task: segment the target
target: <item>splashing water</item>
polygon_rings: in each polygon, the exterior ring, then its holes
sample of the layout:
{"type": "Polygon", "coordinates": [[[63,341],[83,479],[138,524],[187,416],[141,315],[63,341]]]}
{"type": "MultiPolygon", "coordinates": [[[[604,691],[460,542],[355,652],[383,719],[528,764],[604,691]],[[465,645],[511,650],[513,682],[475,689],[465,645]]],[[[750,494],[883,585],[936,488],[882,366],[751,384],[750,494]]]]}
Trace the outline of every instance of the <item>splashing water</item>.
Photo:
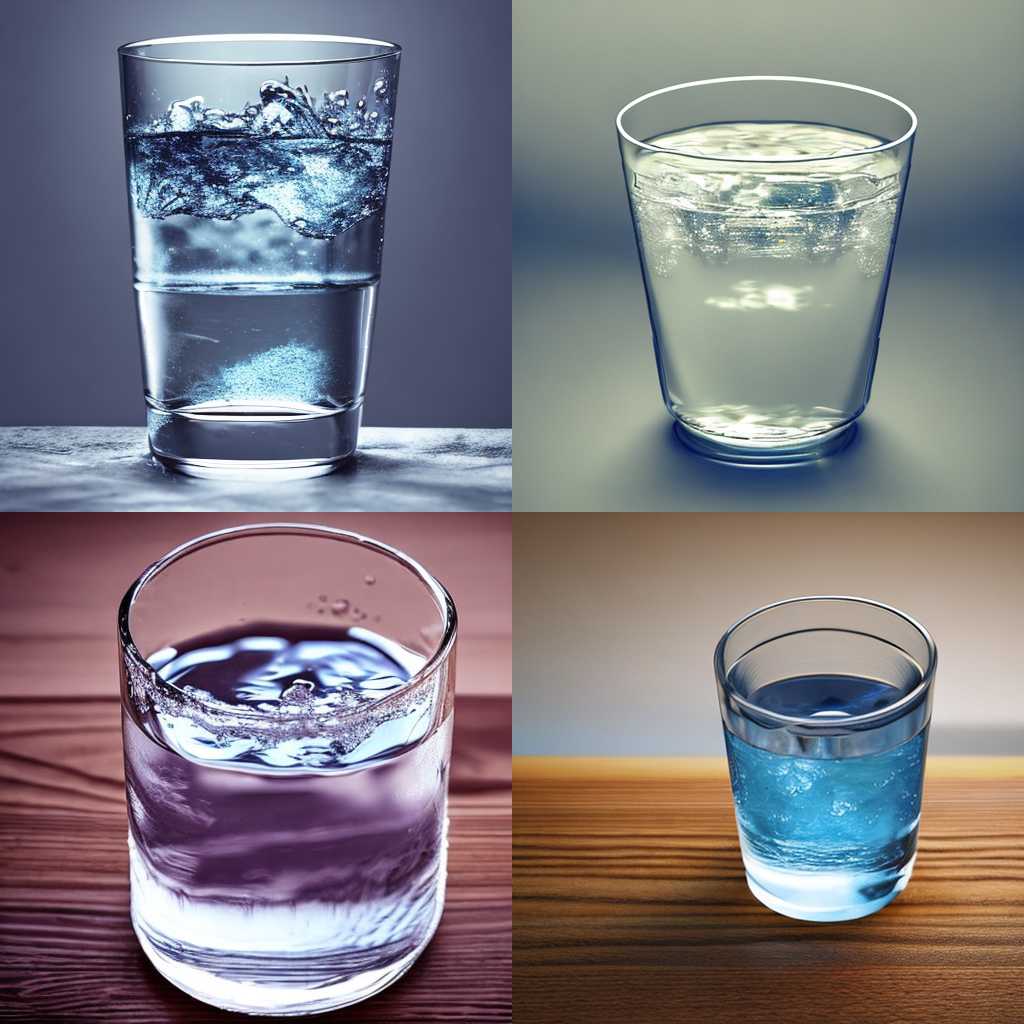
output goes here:
{"type": "MultiPolygon", "coordinates": [[[[262,209],[272,210],[289,228],[309,238],[329,239],[382,208],[386,192],[393,119],[389,110],[369,110],[365,98],[350,107],[346,90],[325,94],[317,105],[304,86],[293,88],[286,81],[265,81],[260,88],[260,101],[235,114],[206,106],[201,95],[172,103],[164,117],[128,130],[130,192],[141,215],[160,220],[179,214],[228,221],[262,209]]],[[[381,89],[370,94],[375,105],[385,104],[388,90],[381,79],[381,89]]]]}
{"type": "Polygon", "coordinates": [[[132,207],[135,264],[151,447],[156,456],[180,471],[201,475],[262,470],[314,475],[328,470],[354,449],[359,425],[381,257],[396,83],[382,76],[361,96],[340,88],[314,99],[307,87],[270,79],[258,87],[258,100],[235,112],[216,108],[197,95],[172,102],[163,116],[129,126],[126,142],[132,207]]]}

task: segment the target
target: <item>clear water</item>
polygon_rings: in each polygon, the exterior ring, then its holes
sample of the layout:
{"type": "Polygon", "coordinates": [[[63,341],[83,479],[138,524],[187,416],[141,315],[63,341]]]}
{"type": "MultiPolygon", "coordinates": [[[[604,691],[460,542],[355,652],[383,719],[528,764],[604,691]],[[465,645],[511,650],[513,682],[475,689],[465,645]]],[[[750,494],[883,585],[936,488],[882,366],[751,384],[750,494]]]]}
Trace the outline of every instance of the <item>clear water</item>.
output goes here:
{"type": "Polygon", "coordinates": [[[388,82],[380,79],[367,97],[349,97],[343,90],[315,100],[304,88],[269,80],[259,87],[258,100],[236,114],[211,109],[200,96],[173,103],[163,118],[129,128],[126,140],[138,303],[151,443],[157,455],[180,470],[204,475],[222,467],[325,470],[354,449],[365,385],[366,365],[380,265],[392,127],[388,82]]]}
{"type": "Polygon", "coordinates": [[[217,1006],[266,1013],[313,1012],[363,999],[404,972],[430,939],[441,914],[445,884],[447,767],[451,740],[450,721],[425,740],[433,712],[429,704],[414,700],[377,712],[380,702],[397,691],[423,659],[367,630],[302,628],[266,623],[195,638],[150,657],[164,679],[182,688],[183,698],[124,719],[130,834],[133,920],[140,940],[159,969],[180,987],[217,1006]],[[333,726],[320,728],[308,715],[348,714],[333,726]],[[246,728],[246,715],[257,715],[258,727],[246,728]]]}
{"type": "Polygon", "coordinates": [[[868,399],[900,193],[900,163],[890,152],[852,155],[823,164],[730,163],[728,157],[799,158],[850,155],[883,139],[827,125],[773,122],[712,124],[666,133],[647,142],[719,160],[715,163],[670,153],[642,152],[630,160],[631,192],[642,248],[663,392],[671,412],[685,427],[726,443],[776,445],[798,444],[836,429],[857,416],[868,399]]]}
{"type": "MultiPolygon", "coordinates": [[[[725,730],[734,802],[744,861],[751,887],[762,902],[787,915],[814,920],[840,920],[867,915],[890,901],[907,884],[913,864],[920,813],[926,731],[885,752],[855,757],[794,757],[755,747],[725,730]]],[[[873,680],[839,676],[808,676],[778,681],[755,692],[751,698],[758,706],[781,714],[837,721],[890,705],[903,691],[873,680]]]]}

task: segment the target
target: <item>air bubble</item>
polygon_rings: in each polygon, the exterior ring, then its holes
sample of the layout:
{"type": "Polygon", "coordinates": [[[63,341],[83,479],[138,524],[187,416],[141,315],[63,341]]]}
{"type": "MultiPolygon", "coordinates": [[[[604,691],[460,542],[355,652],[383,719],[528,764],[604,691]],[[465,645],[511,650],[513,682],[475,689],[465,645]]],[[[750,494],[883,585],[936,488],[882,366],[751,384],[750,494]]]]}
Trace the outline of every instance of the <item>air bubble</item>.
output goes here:
{"type": "Polygon", "coordinates": [[[300,679],[295,681],[294,683],[284,690],[281,696],[281,702],[289,704],[304,704],[310,701],[315,687],[313,683],[309,681],[300,679]]]}
{"type": "Polygon", "coordinates": [[[333,615],[338,616],[344,615],[349,610],[350,604],[348,600],[342,599],[338,599],[332,606],[331,611],[333,615]]]}
{"type": "Polygon", "coordinates": [[[368,574],[364,577],[364,581],[367,586],[371,586],[376,583],[376,579],[374,575],[368,574]]]}
{"type": "Polygon", "coordinates": [[[373,90],[375,97],[379,100],[383,100],[387,93],[387,83],[382,79],[378,79],[374,84],[373,90]]]}

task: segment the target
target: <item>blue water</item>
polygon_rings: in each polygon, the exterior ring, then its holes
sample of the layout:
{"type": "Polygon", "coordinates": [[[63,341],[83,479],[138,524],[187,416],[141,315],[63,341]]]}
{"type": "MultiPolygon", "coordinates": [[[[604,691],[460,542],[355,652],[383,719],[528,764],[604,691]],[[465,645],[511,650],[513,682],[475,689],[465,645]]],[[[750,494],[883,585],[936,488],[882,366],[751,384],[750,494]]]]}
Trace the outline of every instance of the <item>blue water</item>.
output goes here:
{"type": "Polygon", "coordinates": [[[315,100],[303,86],[291,87],[286,81],[266,80],[259,89],[259,101],[234,114],[207,106],[201,96],[172,103],[165,116],[149,123],[130,126],[127,134],[130,188],[135,207],[144,217],[162,220],[179,214],[229,222],[259,210],[270,210],[299,235],[316,239],[329,239],[382,209],[386,190],[392,126],[386,83],[381,80],[374,94],[350,101],[344,89],[315,100]]]}
{"type": "Polygon", "coordinates": [[[432,719],[418,702],[375,715],[374,705],[399,692],[422,663],[422,658],[366,628],[295,628],[284,624],[248,624],[157,651],[147,659],[163,677],[209,713],[201,718],[190,714],[187,702],[178,708],[165,701],[158,717],[161,735],[176,751],[199,761],[256,764],[277,768],[335,769],[386,757],[421,740],[432,719]],[[256,731],[239,730],[234,711],[259,711],[265,715],[256,731]],[[275,728],[278,715],[285,726],[296,713],[311,715],[308,734],[275,728]],[[365,722],[350,725],[343,716],[365,713],[365,722]]]}
{"type": "MultiPolygon", "coordinates": [[[[808,758],[789,756],[755,747],[726,731],[726,740],[737,821],[748,879],[757,897],[781,913],[813,920],[837,920],[863,916],[885,905],[906,885],[913,863],[920,812],[926,730],[888,751],[856,757],[808,758]]],[[[846,677],[803,677],[776,682],[752,695],[757,705],[784,714],[837,720],[887,706],[901,695],[897,689],[875,681],[846,677]]]]}
{"type": "Polygon", "coordinates": [[[253,101],[235,113],[214,108],[201,95],[176,101],[157,119],[127,125],[126,141],[133,224],[133,246],[150,440],[155,455],[173,468],[197,475],[282,468],[292,475],[317,475],[354,450],[361,413],[381,258],[394,109],[394,84],[379,78],[363,96],[340,89],[314,97],[304,85],[254,78],[253,101]]]}

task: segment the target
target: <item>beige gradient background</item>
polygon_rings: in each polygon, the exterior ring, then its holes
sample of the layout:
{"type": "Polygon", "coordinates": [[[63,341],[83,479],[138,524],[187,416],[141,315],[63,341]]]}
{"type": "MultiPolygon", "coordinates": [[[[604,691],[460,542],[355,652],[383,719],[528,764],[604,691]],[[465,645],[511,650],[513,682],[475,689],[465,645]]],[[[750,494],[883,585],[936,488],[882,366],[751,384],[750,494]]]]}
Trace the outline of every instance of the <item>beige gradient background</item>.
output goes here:
{"type": "Polygon", "coordinates": [[[921,621],[935,637],[939,652],[930,752],[944,754],[1024,754],[1024,691],[1021,686],[1021,647],[1024,642],[1024,514],[688,513],[584,514],[515,514],[513,606],[515,621],[514,753],[532,755],[722,755],[723,745],[711,660],[716,641],[730,624],[754,608],[783,598],[811,594],[851,594],[892,604],[921,621]]]}

